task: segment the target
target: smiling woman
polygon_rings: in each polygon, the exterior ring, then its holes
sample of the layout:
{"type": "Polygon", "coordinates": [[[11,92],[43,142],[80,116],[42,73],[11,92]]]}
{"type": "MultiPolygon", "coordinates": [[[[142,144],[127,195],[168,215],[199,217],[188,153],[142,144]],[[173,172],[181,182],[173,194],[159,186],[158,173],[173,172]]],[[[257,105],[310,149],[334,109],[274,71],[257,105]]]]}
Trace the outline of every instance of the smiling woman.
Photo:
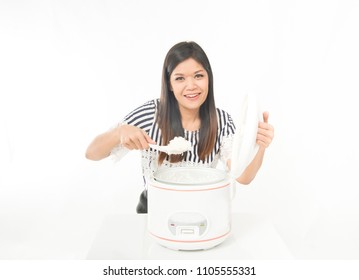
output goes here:
{"type": "MultiPolygon", "coordinates": [[[[158,117],[159,126],[162,132],[162,136],[165,143],[169,142],[174,137],[183,134],[183,130],[192,131],[196,131],[201,130],[198,141],[198,156],[203,161],[213,150],[215,144],[217,131],[217,119],[213,88],[213,76],[211,67],[208,59],[202,48],[197,44],[193,42],[181,42],[172,47],[169,51],[165,59],[162,72],[162,85],[161,100],[158,117]]],[[[176,155],[169,160],[172,162],[178,162],[183,160],[183,155],[176,155]]],[[[167,156],[163,153],[159,155],[159,162],[162,163],[167,156]]]]}
{"type": "MultiPolygon", "coordinates": [[[[86,153],[87,159],[99,160],[110,155],[120,160],[127,150],[141,150],[142,156],[142,167],[145,184],[149,181],[155,171],[163,167],[208,167],[215,168],[220,160],[224,166],[229,167],[232,151],[232,142],[235,131],[235,126],[230,115],[215,106],[212,70],[207,55],[196,42],[180,42],[170,49],[165,58],[162,71],[162,82],[161,95],[159,99],[150,100],[130,113],[114,128],[96,137],[89,146],[86,153]],[[151,148],[152,144],[167,145],[176,137],[182,137],[192,144],[190,149],[182,154],[170,154],[151,148]]],[[[264,119],[258,126],[257,142],[260,147],[257,154],[252,161],[237,180],[243,184],[249,184],[254,178],[261,165],[265,150],[271,142],[273,137],[273,127],[267,123],[269,114],[265,114],[264,119]]],[[[147,213],[147,190],[145,189],[141,195],[139,204],[137,208],[137,213],[147,213]]]]}

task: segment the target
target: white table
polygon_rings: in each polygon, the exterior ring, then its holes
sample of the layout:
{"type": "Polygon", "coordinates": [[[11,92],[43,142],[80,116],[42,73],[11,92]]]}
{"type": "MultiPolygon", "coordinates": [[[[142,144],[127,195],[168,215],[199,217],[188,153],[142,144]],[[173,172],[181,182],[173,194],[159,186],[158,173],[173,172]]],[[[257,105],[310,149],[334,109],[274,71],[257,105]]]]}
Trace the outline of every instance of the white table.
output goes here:
{"type": "Polygon", "coordinates": [[[108,216],[104,220],[87,255],[87,259],[105,260],[118,259],[125,259],[129,260],[140,259],[258,259],[275,259],[279,260],[288,259],[293,259],[292,255],[271,222],[267,219],[254,214],[240,213],[234,213],[232,217],[232,231],[230,236],[221,244],[209,250],[195,251],[177,251],[168,249],[156,243],[149,235],[147,231],[147,214],[128,214],[108,216]]]}

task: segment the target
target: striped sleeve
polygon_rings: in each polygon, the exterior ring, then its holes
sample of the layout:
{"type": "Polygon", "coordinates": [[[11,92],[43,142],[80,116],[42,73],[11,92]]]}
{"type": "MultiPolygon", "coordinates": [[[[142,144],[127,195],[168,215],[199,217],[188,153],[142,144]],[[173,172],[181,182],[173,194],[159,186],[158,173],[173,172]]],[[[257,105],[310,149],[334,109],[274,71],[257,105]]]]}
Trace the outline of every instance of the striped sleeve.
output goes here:
{"type": "Polygon", "coordinates": [[[142,129],[148,133],[150,130],[154,122],[156,109],[156,104],[157,104],[156,100],[151,100],[140,106],[127,115],[124,119],[123,122],[124,123],[138,127],[142,129]]]}
{"type": "Polygon", "coordinates": [[[236,129],[235,125],[232,119],[231,115],[224,111],[219,109],[217,109],[218,123],[218,135],[217,140],[216,149],[219,149],[220,157],[223,163],[226,163],[231,157],[233,139],[236,129]]]}
{"type": "Polygon", "coordinates": [[[235,133],[235,125],[232,119],[231,115],[224,111],[220,109],[217,109],[218,123],[218,127],[220,135],[221,136],[227,136],[235,133]]]}

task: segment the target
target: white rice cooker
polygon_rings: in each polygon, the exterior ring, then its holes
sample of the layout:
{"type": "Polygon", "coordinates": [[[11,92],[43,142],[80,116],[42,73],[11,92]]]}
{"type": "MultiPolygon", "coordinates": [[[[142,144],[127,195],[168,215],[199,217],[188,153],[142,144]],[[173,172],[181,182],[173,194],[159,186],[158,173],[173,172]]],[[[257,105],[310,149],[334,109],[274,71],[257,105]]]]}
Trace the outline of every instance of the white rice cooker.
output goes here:
{"type": "Polygon", "coordinates": [[[256,98],[251,95],[247,95],[243,98],[239,119],[235,122],[238,128],[234,137],[232,155],[231,169],[230,173],[215,168],[187,167],[164,168],[156,171],[148,186],[148,231],[150,236],[161,245],[174,250],[202,250],[211,248],[221,243],[231,234],[231,202],[235,193],[235,178],[238,178],[253,158],[258,149],[256,138],[258,123],[262,118],[256,98]]]}

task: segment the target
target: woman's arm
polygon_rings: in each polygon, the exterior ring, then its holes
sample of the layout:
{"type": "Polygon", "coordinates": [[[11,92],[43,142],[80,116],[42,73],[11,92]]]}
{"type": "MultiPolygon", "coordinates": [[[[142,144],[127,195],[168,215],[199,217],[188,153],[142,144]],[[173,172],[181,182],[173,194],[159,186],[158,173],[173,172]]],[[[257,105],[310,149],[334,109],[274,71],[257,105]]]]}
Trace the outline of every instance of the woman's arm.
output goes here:
{"type": "Polygon", "coordinates": [[[114,147],[120,144],[120,126],[117,127],[112,129],[95,137],[88,147],[85,154],[86,158],[92,160],[100,160],[109,156],[111,152],[114,147]]]}
{"type": "Polygon", "coordinates": [[[260,122],[258,128],[257,137],[256,141],[259,146],[259,150],[252,161],[247,167],[241,175],[241,176],[236,179],[239,183],[246,185],[250,183],[255,177],[262,164],[265,152],[265,149],[269,146],[273,139],[274,135],[274,130],[273,126],[268,123],[269,112],[263,112],[263,122],[260,122]]]}
{"type": "Polygon", "coordinates": [[[86,151],[85,155],[87,159],[94,160],[100,160],[109,156],[113,148],[121,144],[124,147],[130,150],[137,149],[149,149],[148,143],[156,144],[150,137],[149,137],[145,131],[135,126],[129,125],[120,125],[115,128],[108,131],[99,135],[91,142],[86,151]]]}
{"type": "Polygon", "coordinates": [[[250,184],[255,177],[261,166],[263,161],[265,150],[264,148],[260,147],[257,153],[251,163],[249,164],[241,175],[241,176],[236,179],[240,184],[246,185],[250,184]]]}

